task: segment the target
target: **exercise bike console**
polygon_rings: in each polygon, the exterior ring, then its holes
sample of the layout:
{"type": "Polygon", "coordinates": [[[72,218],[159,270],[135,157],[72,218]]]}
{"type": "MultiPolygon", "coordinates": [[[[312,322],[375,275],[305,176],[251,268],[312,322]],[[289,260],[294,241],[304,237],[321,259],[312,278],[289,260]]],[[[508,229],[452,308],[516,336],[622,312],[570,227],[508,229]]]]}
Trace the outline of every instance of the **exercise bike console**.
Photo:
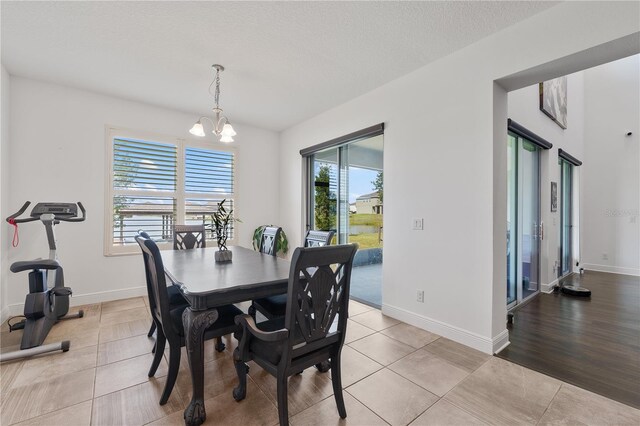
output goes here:
{"type": "Polygon", "coordinates": [[[46,214],[53,214],[59,217],[77,217],[77,211],[78,209],[76,203],[38,203],[32,210],[30,216],[35,217],[39,219],[41,215],[46,214]]]}

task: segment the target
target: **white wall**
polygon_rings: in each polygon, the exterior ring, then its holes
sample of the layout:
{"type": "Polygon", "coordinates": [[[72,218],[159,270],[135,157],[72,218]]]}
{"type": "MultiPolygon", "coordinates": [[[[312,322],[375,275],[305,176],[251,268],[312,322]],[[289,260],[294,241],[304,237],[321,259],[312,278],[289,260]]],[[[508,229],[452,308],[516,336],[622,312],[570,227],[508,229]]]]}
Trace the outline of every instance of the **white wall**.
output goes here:
{"type": "MultiPolygon", "coordinates": [[[[8,216],[8,206],[10,182],[10,167],[9,151],[10,139],[10,86],[11,80],[10,76],[3,66],[1,66],[0,102],[0,114],[1,116],[0,127],[0,218],[4,223],[4,218],[8,216]]],[[[8,305],[8,290],[9,286],[8,269],[8,253],[10,245],[8,225],[3,223],[0,226],[0,322],[4,322],[7,318],[9,314],[8,305]]]]}
{"type": "Polygon", "coordinates": [[[582,174],[583,183],[582,248],[582,265],[587,269],[636,275],[640,275],[640,221],[638,217],[640,205],[640,57],[636,55],[585,71],[585,150],[582,174]],[[625,136],[628,131],[634,132],[632,136],[625,136]],[[607,254],[608,260],[603,259],[603,254],[607,254]]]}
{"type": "MultiPolygon", "coordinates": [[[[72,303],[79,304],[145,294],[143,268],[139,255],[103,257],[105,206],[105,125],[175,136],[187,139],[192,137],[188,132],[198,115],[170,110],[61,86],[13,76],[11,80],[11,113],[12,135],[10,161],[12,165],[8,210],[17,210],[25,200],[44,201],[83,202],[87,209],[88,219],[80,224],[62,224],[56,227],[60,260],[64,267],[66,283],[75,290],[72,303]]],[[[244,222],[238,225],[238,244],[251,248],[252,230],[262,223],[278,223],[278,158],[278,133],[234,123],[238,134],[234,145],[237,149],[237,215],[244,222]]],[[[24,224],[20,229],[20,247],[10,251],[10,261],[47,256],[48,248],[42,224],[24,224]]],[[[20,311],[26,291],[26,274],[11,274],[8,301],[14,311],[20,311]]]]}
{"type": "Polygon", "coordinates": [[[293,241],[301,238],[303,227],[303,167],[298,150],[381,122],[385,123],[384,171],[385,175],[385,233],[382,312],[487,352],[492,352],[508,342],[506,327],[506,261],[504,257],[506,212],[506,91],[493,81],[639,31],[637,3],[563,3],[527,20],[283,132],[281,140],[281,218],[293,241]],[[412,217],[424,217],[425,231],[411,231],[412,217]],[[425,289],[425,303],[416,303],[416,289],[425,289]],[[494,121],[494,109],[502,114],[494,121]]]}
{"type": "MultiPolygon", "coordinates": [[[[567,129],[563,129],[542,112],[539,108],[539,88],[537,84],[514,91],[508,93],[508,114],[513,120],[552,143],[554,148],[542,151],[540,168],[541,180],[541,219],[544,225],[544,238],[541,244],[540,266],[542,291],[550,291],[557,278],[557,272],[556,268],[559,263],[558,251],[560,244],[560,204],[556,212],[550,212],[550,182],[556,182],[558,186],[558,198],[560,194],[560,167],[558,163],[558,149],[563,149],[580,160],[584,160],[584,74],[583,71],[567,76],[567,129]]],[[[579,259],[577,249],[574,253],[575,258],[579,259]]]]}

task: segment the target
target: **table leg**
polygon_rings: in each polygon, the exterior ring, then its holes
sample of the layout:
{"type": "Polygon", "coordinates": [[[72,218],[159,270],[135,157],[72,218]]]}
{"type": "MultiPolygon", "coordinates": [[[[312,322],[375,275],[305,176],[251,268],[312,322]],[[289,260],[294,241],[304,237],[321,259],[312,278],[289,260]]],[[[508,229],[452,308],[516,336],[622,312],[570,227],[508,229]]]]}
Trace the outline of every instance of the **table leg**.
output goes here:
{"type": "Polygon", "coordinates": [[[205,421],[206,417],[204,402],[204,338],[204,331],[212,325],[218,319],[218,311],[214,309],[202,311],[195,311],[189,306],[184,312],[182,318],[185,331],[185,341],[192,382],[192,398],[190,403],[184,413],[185,424],[189,426],[195,426],[200,425],[205,421]]]}

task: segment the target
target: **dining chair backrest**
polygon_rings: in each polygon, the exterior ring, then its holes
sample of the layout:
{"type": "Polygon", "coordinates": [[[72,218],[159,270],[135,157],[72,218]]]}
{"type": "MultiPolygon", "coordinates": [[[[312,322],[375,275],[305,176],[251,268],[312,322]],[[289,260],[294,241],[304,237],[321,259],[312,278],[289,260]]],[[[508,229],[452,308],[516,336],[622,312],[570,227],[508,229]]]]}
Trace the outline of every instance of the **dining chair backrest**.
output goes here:
{"type": "Polygon", "coordinates": [[[174,239],[173,246],[174,250],[180,250],[198,248],[206,248],[206,242],[205,225],[174,225],[174,239]]]}
{"type": "Polygon", "coordinates": [[[309,230],[305,236],[304,247],[314,247],[330,245],[333,237],[336,231],[327,231],[309,230]]]}
{"type": "MultiPolygon", "coordinates": [[[[142,250],[144,268],[145,270],[146,285],[147,289],[147,294],[149,301],[150,312],[154,320],[157,320],[156,314],[155,301],[153,297],[152,288],[151,289],[152,284],[150,275],[149,271],[147,267],[147,257],[146,253],[142,250]]],[[[149,240],[151,239],[150,235],[146,232],[142,230],[138,230],[138,237],[149,240]]]]}
{"type": "Polygon", "coordinates": [[[264,228],[261,239],[260,248],[260,253],[276,256],[277,252],[277,242],[280,236],[282,229],[281,227],[274,227],[268,226],[264,228]]]}
{"type": "Polygon", "coordinates": [[[289,331],[288,344],[284,349],[283,356],[289,364],[292,358],[333,345],[343,346],[347,322],[351,272],[353,261],[357,248],[355,244],[304,248],[296,248],[292,258],[288,286],[285,326],[289,331]],[[337,315],[337,325],[333,327],[337,315]]]}
{"type": "Polygon", "coordinates": [[[147,281],[147,287],[149,295],[150,306],[153,316],[161,325],[165,335],[168,339],[179,338],[171,325],[169,297],[167,290],[164,268],[162,258],[159,249],[154,241],[139,234],[135,239],[142,251],[147,281]],[[170,326],[164,326],[165,324],[170,326]]]}

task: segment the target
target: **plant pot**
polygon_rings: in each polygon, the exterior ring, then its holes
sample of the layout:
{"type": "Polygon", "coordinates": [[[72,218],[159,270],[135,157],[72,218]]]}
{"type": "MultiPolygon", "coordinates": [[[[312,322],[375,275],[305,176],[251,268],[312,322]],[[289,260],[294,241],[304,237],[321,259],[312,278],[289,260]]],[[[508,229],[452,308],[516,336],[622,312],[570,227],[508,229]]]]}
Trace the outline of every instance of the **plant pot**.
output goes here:
{"type": "Polygon", "coordinates": [[[230,250],[225,250],[223,251],[219,250],[214,253],[214,255],[215,261],[219,263],[230,262],[232,261],[232,251],[230,250]]]}

